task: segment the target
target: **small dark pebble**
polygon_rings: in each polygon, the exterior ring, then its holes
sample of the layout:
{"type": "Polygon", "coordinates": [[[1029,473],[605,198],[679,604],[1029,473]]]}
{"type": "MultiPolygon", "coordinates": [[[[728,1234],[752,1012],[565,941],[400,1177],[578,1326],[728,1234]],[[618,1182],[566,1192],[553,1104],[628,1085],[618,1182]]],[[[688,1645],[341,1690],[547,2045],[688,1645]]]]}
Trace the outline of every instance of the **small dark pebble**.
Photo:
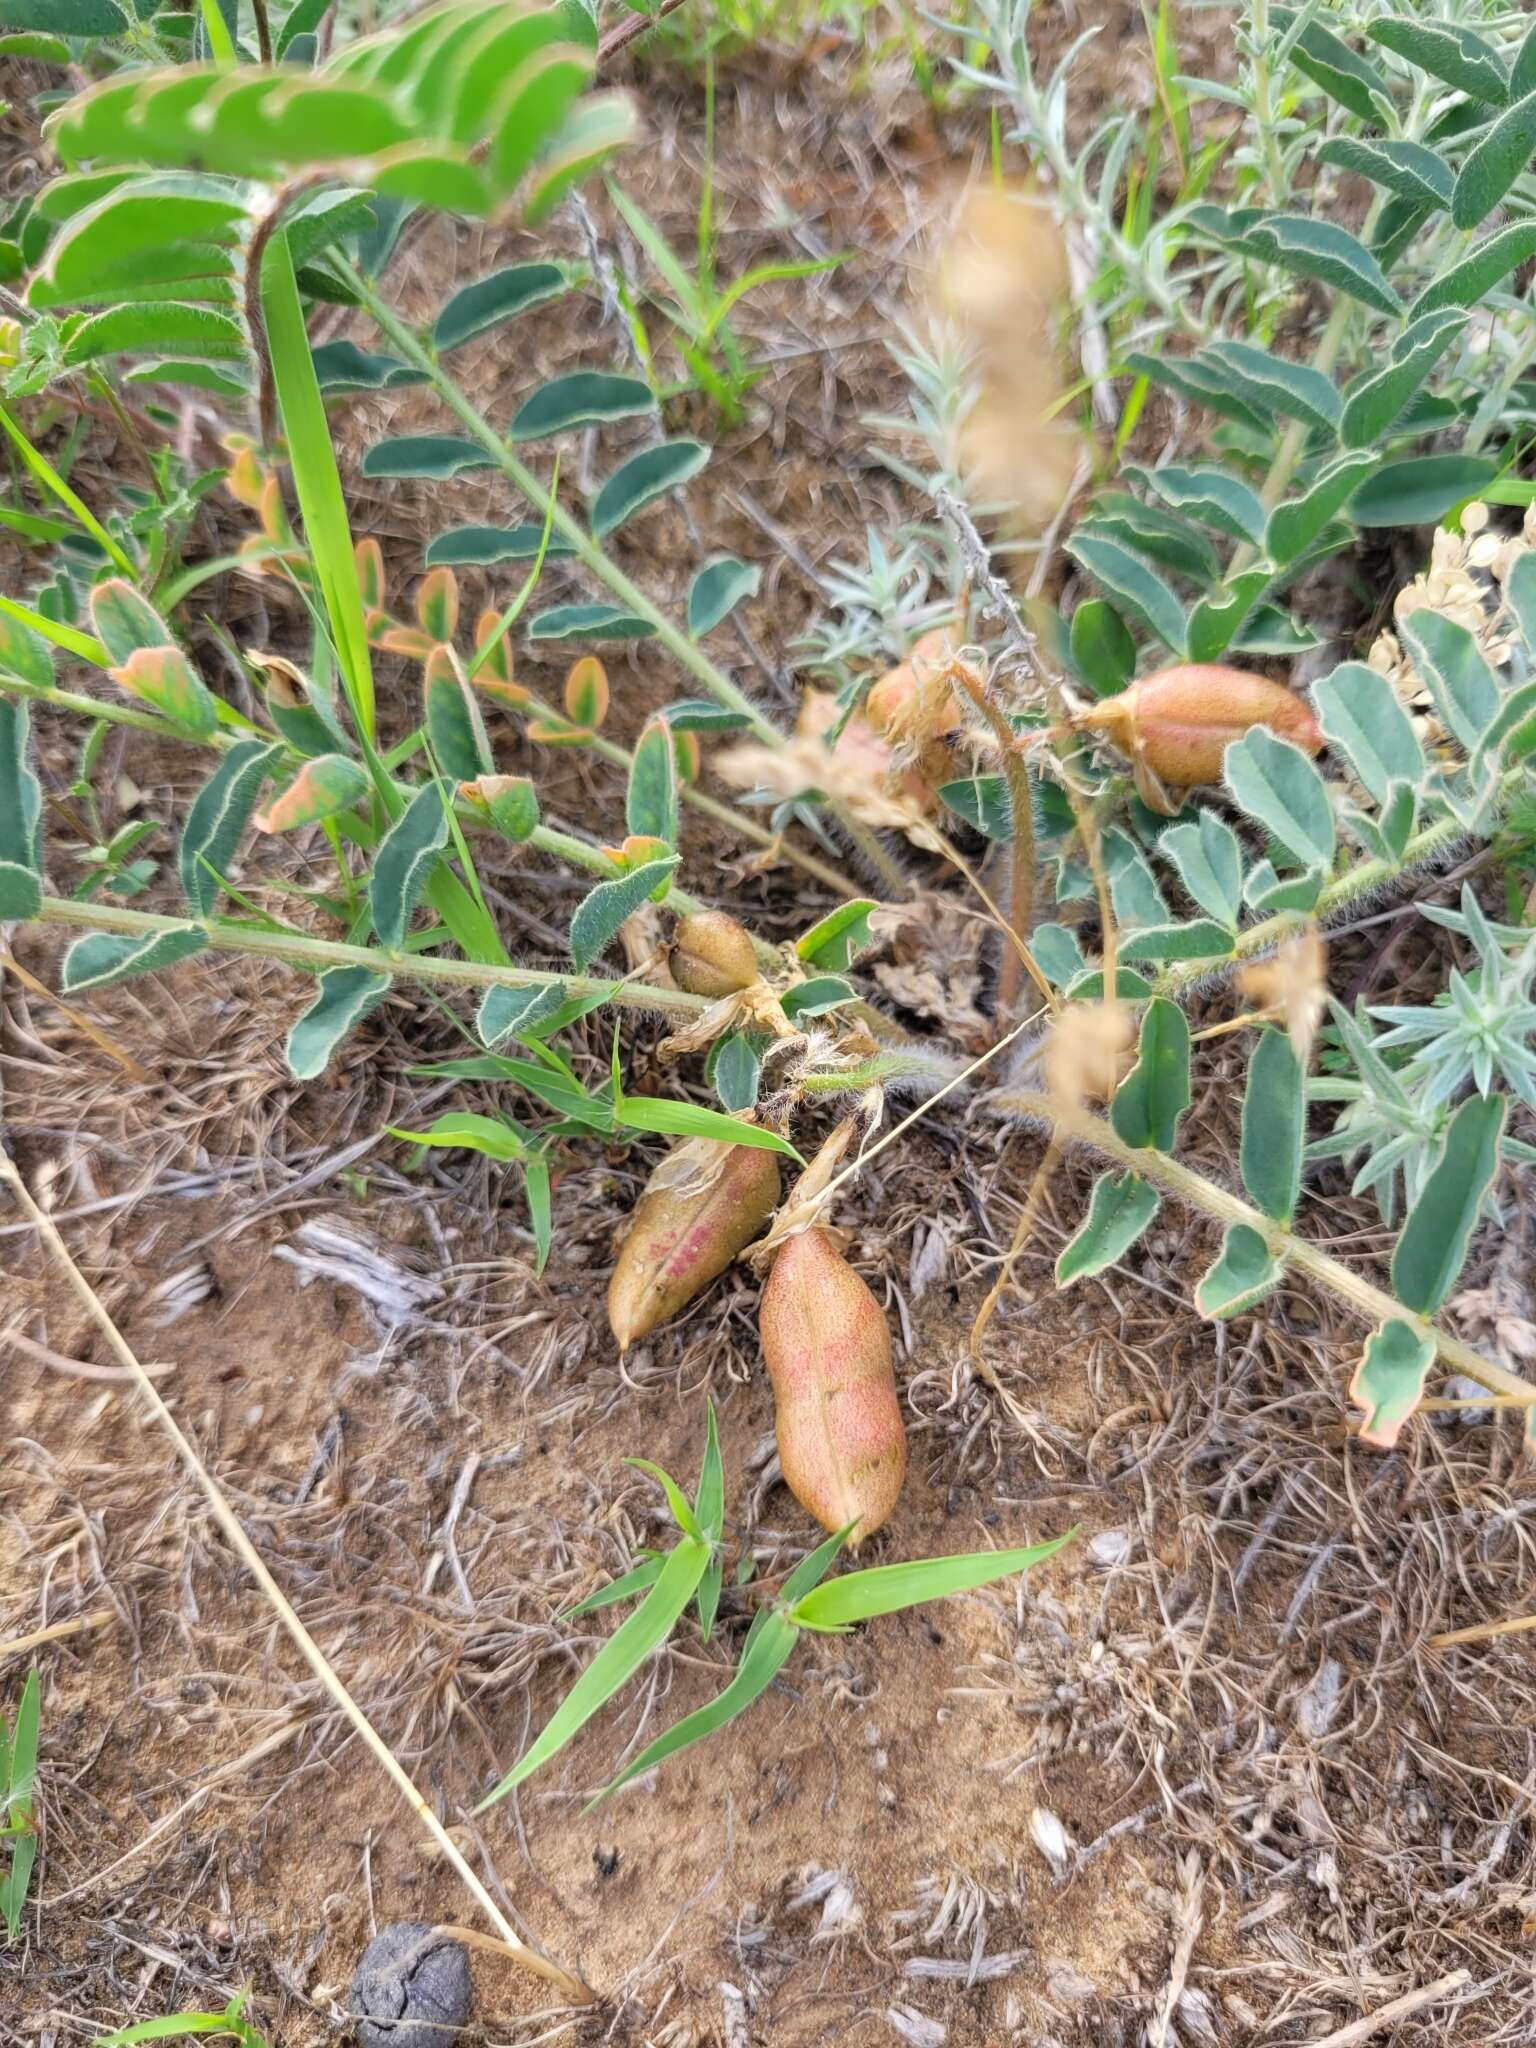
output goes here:
{"type": "Polygon", "coordinates": [[[349,2002],[361,2048],[457,2048],[472,2004],[473,1990],[469,1958],[463,1945],[447,1937],[434,1937],[430,1923],[410,1921],[386,1925],[364,1951],[352,1983],[349,2002]]]}
{"type": "Polygon", "coordinates": [[[600,1877],[605,1880],[612,1877],[618,1870],[621,1855],[617,1848],[608,1849],[598,1846],[593,1853],[593,1861],[600,1877]]]}

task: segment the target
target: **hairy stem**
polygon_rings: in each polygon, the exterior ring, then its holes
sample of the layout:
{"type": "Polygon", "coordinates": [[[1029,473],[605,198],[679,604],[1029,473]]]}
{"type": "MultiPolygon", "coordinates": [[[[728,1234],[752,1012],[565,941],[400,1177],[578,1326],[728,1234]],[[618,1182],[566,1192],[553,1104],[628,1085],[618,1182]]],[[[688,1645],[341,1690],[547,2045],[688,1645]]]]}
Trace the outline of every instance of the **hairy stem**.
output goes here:
{"type": "Polygon", "coordinates": [[[1058,1138],[1082,1143],[1222,1225],[1244,1224],[1259,1234],[1275,1257],[1310,1277],[1368,1321],[1403,1320],[1433,1340],[1443,1362],[1497,1393],[1526,1400],[1536,1391],[1528,1381],[1487,1357],[1466,1342],[1405,1308],[1396,1298],[1324,1251],[1213,1182],[1161,1152],[1127,1145],[1105,1118],[1085,1109],[1073,1109],[1044,1092],[1007,1090],[994,1098],[1000,1106],[1040,1121],[1058,1138]]]}
{"type": "Polygon", "coordinates": [[[679,1016],[696,1016],[709,1007],[707,1000],[676,990],[559,972],[391,951],[269,929],[231,919],[181,919],[93,901],[81,902],[44,896],[38,918],[28,921],[120,933],[143,939],[194,928],[203,932],[211,948],[253,956],[277,958],[318,971],[340,966],[359,966],[402,980],[461,987],[557,988],[571,998],[599,995],[605,1002],[679,1016]]]}
{"type": "MultiPolygon", "coordinates": [[[[15,696],[92,719],[98,719],[148,733],[165,740],[224,751],[241,739],[254,737],[280,744],[277,736],[257,728],[225,729],[194,737],[150,712],[0,674],[0,694],[15,696]]],[[[609,880],[624,872],[601,847],[541,823],[524,843],[584,872],[609,880]]],[[[712,907],[675,884],[667,897],[670,905],[684,914],[712,907]]],[[[455,814],[466,831],[485,832],[484,820],[468,805],[455,805],[455,814]]],[[[294,752],[289,756],[295,769],[301,766],[305,757],[294,752]]],[[[761,958],[777,958],[774,948],[762,946],[761,958]]]]}

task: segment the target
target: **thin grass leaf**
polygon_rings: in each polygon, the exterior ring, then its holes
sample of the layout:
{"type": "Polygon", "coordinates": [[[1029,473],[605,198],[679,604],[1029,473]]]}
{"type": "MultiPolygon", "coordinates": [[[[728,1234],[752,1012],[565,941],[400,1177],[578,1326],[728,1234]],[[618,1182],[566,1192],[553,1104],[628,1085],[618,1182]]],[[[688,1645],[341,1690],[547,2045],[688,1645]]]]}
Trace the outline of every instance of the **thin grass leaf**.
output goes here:
{"type": "Polygon", "coordinates": [[[262,271],[261,302],[278,402],[281,411],[304,527],[344,685],[361,738],[371,745],[375,730],[374,690],[364,611],[353,542],[323,400],[313,363],[287,235],[280,232],[271,238],[262,271]]]}
{"type": "Polygon", "coordinates": [[[606,1585],[565,1611],[559,1619],[568,1621],[632,1597],[654,1585],[666,1561],[665,1554],[658,1553],[650,1556],[625,1574],[606,1585]]]}
{"type": "Polygon", "coordinates": [[[839,1577],[797,1600],[789,1609],[789,1619],[799,1626],[825,1631],[839,1631],[861,1621],[973,1589],[1028,1568],[1056,1554],[1079,1533],[1076,1525],[1061,1537],[1037,1545],[992,1553],[974,1553],[874,1567],[839,1577]]]}
{"type": "Polygon", "coordinates": [[[651,1743],[583,1810],[584,1814],[638,1776],[656,1767],[669,1757],[719,1731],[746,1711],[765,1692],[793,1651],[802,1631],[783,1612],[767,1609],[762,1629],[744,1652],[733,1681],[714,1700],[683,1719],[651,1743]]]}
{"type": "Polygon", "coordinates": [[[646,1473],[661,1485],[666,1495],[672,1514],[685,1535],[697,1541],[706,1540],[693,1509],[681,1489],[665,1470],[650,1460],[638,1457],[630,1457],[625,1462],[646,1473]]]}
{"type": "Polygon", "coordinates": [[[761,1126],[744,1123],[739,1118],[691,1103],[662,1098],[638,1097],[625,1094],[615,1100],[615,1118],[620,1127],[661,1134],[706,1138],[778,1152],[804,1166],[805,1162],[790,1141],[761,1126]]]}
{"type": "Polygon", "coordinates": [[[105,552],[117,568],[131,581],[136,581],[138,572],[130,557],[45,457],[38,451],[4,406],[0,406],[0,425],[16,450],[23,464],[39,483],[67,509],[105,552]]]}
{"type": "Polygon", "coordinates": [[[669,1555],[655,1583],[638,1610],[625,1621],[594,1658],[522,1758],[475,1809],[477,1815],[499,1801],[558,1752],[627,1682],[667,1637],[694,1594],[709,1559],[709,1545],[685,1536],[669,1555]]]}

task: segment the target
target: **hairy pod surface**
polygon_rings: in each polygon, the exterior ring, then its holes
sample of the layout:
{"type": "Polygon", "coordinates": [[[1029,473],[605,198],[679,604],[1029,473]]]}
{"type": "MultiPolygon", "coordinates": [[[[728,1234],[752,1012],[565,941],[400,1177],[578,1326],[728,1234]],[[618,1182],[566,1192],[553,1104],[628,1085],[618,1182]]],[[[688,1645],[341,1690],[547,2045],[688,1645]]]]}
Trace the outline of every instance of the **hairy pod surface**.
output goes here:
{"type": "Polygon", "coordinates": [[[611,1329],[622,1350],[680,1310],[722,1272],[762,1228],[777,1206],[781,1186],[777,1156],[767,1150],[731,1144],[717,1174],[700,1188],[655,1188],[641,1197],[620,1250],[608,1291],[608,1315],[611,1329]]]}
{"type": "Polygon", "coordinates": [[[1162,781],[1178,787],[1217,783],[1222,779],[1224,749],[1259,724],[1315,756],[1323,747],[1323,736],[1309,705],[1286,687],[1267,678],[1224,665],[1185,663],[1169,667],[1096,704],[1077,719],[1078,726],[1104,734],[1126,753],[1145,762],[1162,781]]]}
{"type": "Polygon", "coordinates": [[[760,1332],[763,1354],[776,1399],[776,1430],[783,1476],[795,1498],[830,1532],[856,1520],[849,1547],[855,1547],[887,1522],[901,1491],[907,1460],[904,1426],[895,1382],[889,1329],[879,1303],[824,1230],[814,1228],[789,1238],[776,1258],[760,1299],[760,1332]]]}
{"type": "Polygon", "coordinates": [[[754,984],[760,977],[750,936],[739,922],[722,911],[707,910],[683,916],[677,927],[670,962],[673,978],[686,993],[717,1000],[754,984]]]}

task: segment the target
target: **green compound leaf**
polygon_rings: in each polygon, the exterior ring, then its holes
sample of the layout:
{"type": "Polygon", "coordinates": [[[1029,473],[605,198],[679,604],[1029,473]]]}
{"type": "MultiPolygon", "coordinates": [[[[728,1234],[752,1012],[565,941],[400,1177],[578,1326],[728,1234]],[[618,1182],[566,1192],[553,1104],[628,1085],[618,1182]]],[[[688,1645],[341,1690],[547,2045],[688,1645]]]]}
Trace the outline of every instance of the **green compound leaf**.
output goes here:
{"type": "Polygon", "coordinates": [[[232,747],[199,792],[190,809],[179,842],[177,862],[179,880],[190,907],[204,918],[214,912],[220,893],[219,879],[231,865],[264,781],[283,757],[284,748],[258,740],[244,740],[232,747]]]}
{"type": "Polygon", "coordinates": [[[1204,366],[1207,375],[1221,377],[1232,390],[1241,394],[1253,412],[1271,411],[1301,420],[1327,433],[1337,427],[1343,403],[1329,377],[1308,365],[1299,364],[1245,342],[1222,342],[1204,348],[1194,360],[1204,366]]]}
{"type": "Polygon", "coordinates": [[[1306,215],[1242,208],[1230,210],[1202,205],[1188,210],[1189,225],[1199,234],[1300,277],[1318,281],[1384,314],[1396,317],[1403,309],[1372,252],[1347,230],[1333,222],[1306,215]]]}
{"type": "Polygon", "coordinates": [[[1269,516],[1265,534],[1265,545],[1276,566],[1288,566],[1299,558],[1358,489],[1360,482],[1378,466],[1376,456],[1357,453],[1347,455],[1322,472],[1300,498],[1275,507],[1269,516]]]}
{"type": "Polygon", "coordinates": [[[1357,490],[1347,510],[1352,523],[1364,527],[1393,527],[1436,524],[1459,503],[1476,495],[1500,473],[1497,460],[1458,452],[1405,459],[1381,465],[1357,490]]]}
{"type": "Polygon", "coordinates": [[[1242,1114],[1240,1161],[1243,1184],[1256,1205],[1275,1222],[1289,1224],[1299,1195],[1305,1126],[1304,1074],[1287,1035],[1273,1029],[1262,1031],[1251,1058],[1242,1114]]]}
{"type": "Polygon", "coordinates": [[[679,830],[679,797],[674,739],[664,714],[656,714],[648,721],[637,742],[631,760],[626,797],[626,821],[629,835],[655,839],[676,847],[679,830]]]}
{"type": "Polygon", "coordinates": [[[184,302],[119,306],[86,318],[71,330],[63,351],[64,362],[74,367],[120,352],[149,349],[197,358],[242,359],[248,348],[241,328],[235,318],[206,307],[184,302]]]}
{"type": "Polygon", "coordinates": [[[1114,1265],[1142,1235],[1156,1213],[1161,1199],[1156,1188],[1131,1172],[1117,1176],[1102,1174],[1094,1185],[1087,1218],[1058,1256],[1055,1273],[1057,1287],[1064,1288],[1081,1278],[1094,1276],[1114,1265]]]}
{"type": "Polygon", "coordinates": [[[1013,833],[1012,811],[1005,778],[999,775],[972,777],[941,785],[937,793],[943,804],[988,839],[1003,842],[1011,840],[1013,833]]]}
{"type": "Polygon", "coordinates": [[[1315,153],[1318,161],[1361,175],[1400,198],[1422,207],[1443,211],[1450,209],[1455,177],[1446,161],[1426,145],[1410,141],[1340,137],[1327,140],[1315,153]]]}
{"type": "Polygon", "coordinates": [[[1485,238],[1468,256],[1429,283],[1408,310],[1412,320],[1443,307],[1474,307],[1510,272],[1536,253],[1536,221],[1525,219],[1510,224],[1485,238]]]}
{"type": "Polygon", "coordinates": [[[561,987],[544,984],[528,987],[494,986],[486,991],[477,1012],[476,1031],[482,1043],[492,1050],[509,1041],[534,1042],[543,1036],[540,1026],[547,1028],[551,1019],[564,1007],[566,1001],[561,987]]]}
{"type": "Polygon", "coordinates": [[[1161,996],[1150,1001],[1142,1020],[1137,1063],[1117,1092],[1110,1112],[1114,1130],[1127,1145],[1173,1153],[1179,1119],[1191,1102],[1189,1025],[1179,1005],[1161,996]]]}
{"type": "Polygon", "coordinates": [[[388,354],[366,352],[351,340],[344,339],[318,345],[311,352],[318,383],[324,392],[376,390],[425,383],[427,374],[388,354]]]}
{"type": "Polygon", "coordinates": [[[1377,804],[1386,804],[1397,781],[1417,787],[1426,772],[1422,750],[1403,702],[1386,678],[1363,663],[1347,661],[1313,684],[1311,692],[1325,738],[1344,757],[1377,804]]]}
{"type": "Polygon", "coordinates": [[[1126,468],[1126,478],[1157,494],[1167,505],[1228,536],[1258,545],[1262,542],[1265,519],[1264,509],[1258,495],[1238,478],[1216,469],[1191,469],[1175,465],[1165,465],[1156,469],[1126,468]]]}
{"type": "MultiPolygon", "coordinates": [[[[0,672],[46,688],[53,683],[55,674],[53,652],[47,640],[22,620],[0,612],[0,672]]],[[[68,525],[59,528],[59,538],[70,531],[68,525]]]]}
{"type": "Polygon", "coordinates": [[[1394,1317],[1371,1335],[1350,1383],[1349,1398],[1367,1417],[1361,1428],[1361,1441],[1386,1449],[1393,1448],[1403,1425],[1422,1401],[1426,1379],[1436,1357],[1435,1339],[1405,1321],[1394,1317]]]}
{"type": "Polygon", "coordinates": [[[1171,587],[1130,549],[1105,536],[1078,533],[1067,545],[1067,552],[1127,610],[1178,654],[1187,652],[1187,624],[1184,609],[1171,587]]]}
{"type": "Polygon", "coordinates": [[[291,784],[255,819],[257,829],[265,833],[277,833],[317,822],[351,808],[370,788],[368,775],[359,763],[341,754],[325,754],[309,759],[291,784]]]}
{"type": "Polygon", "coordinates": [[[1202,919],[1183,923],[1173,922],[1150,925],[1126,932],[1119,949],[1119,958],[1128,963],[1147,961],[1163,962],[1226,958],[1232,951],[1233,933],[1226,924],[1202,919]]]}
{"type": "Polygon", "coordinates": [[[616,935],[626,918],[652,897],[657,888],[666,885],[679,863],[679,856],[672,854],[645,863],[625,875],[597,884],[577,908],[570,927],[569,946],[576,966],[583,972],[616,935]]]}
{"type": "Polygon", "coordinates": [[[626,1683],[671,1631],[693,1597],[710,1559],[710,1545],[686,1536],[674,1548],[639,1608],[623,1623],[592,1660],[523,1757],[474,1810],[478,1813],[501,1799],[559,1751],[626,1683]]]}
{"type": "MultiPolygon", "coordinates": [[[[1290,49],[1290,63],[1338,103],[1372,125],[1378,125],[1392,104],[1390,87],[1384,76],[1338,36],[1314,19],[1303,24],[1290,49]]],[[[1297,11],[1289,7],[1274,7],[1269,18],[1281,35],[1290,35],[1298,18],[1297,11]]]]}
{"type": "Polygon", "coordinates": [[[806,931],[795,944],[796,955],[803,963],[830,971],[846,969],[870,941],[869,918],[880,906],[871,899],[853,899],[838,906],[806,931]]]}
{"type": "Polygon", "coordinates": [[[1224,761],[1227,786],[1242,809],[1259,822],[1289,852],[1299,867],[1330,867],[1336,846],[1335,826],[1326,786],[1307,756],[1291,742],[1279,738],[1260,725],[1226,748],[1224,761]]]}
{"type": "Polygon", "coordinates": [[[1057,1553],[1078,1534],[1075,1527],[1061,1537],[1029,1547],[899,1563],[850,1573],[825,1583],[796,1600],[788,1609],[788,1619],[800,1627],[835,1632],[872,1618],[974,1589],[1030,1568],[1057,1553]]]}
{"type": "Polygon", "coordinates": [[[1073,667],[1100,699],[1117,693],[1127,686],[1134,672],[1136,655],[1135,643],[1122,618],[1106,600],[1094,598],[1077,605],[1070,624],[1070,656],[1073,667]]]}
{"type": "Polygon", "coordinates": [[[315,998],[290,1029],[285,1046],[285,1058],[291,1073],[299,1080],[313,1080],[323,1073],[346,1035],[382,1002],[391,984],[388,976],[357,965],[328,969],[319,976],[315,998]]]}
{"type": "Polygon", "coordinates": [[[656,403],[652,389],[644,381],[628,375],[582,370],[555,377],[537,389],[521,406],[512,422],[511,439],[522,442],[566,431],[577,427],[599,424],[653,411],[656,403]]]}
{"type": "Polygon", "coordinates": [[[661,443],[632,455],[601,487],[592,505],[591,529],[597,538],[607,537],[646,506],[687,482],[707,464],[711,451],[707,445],[689,439],[661,443]]]}
{"type": "Polygon", "coordinates": [[[761,580],[761,569],[726,554],[709,559],[692,579],[687,602],[687,620],[690,637],[700,638],[722,622],[739,603],[757,593],[761,580]]]}
{"type": "Polygon", "coordinates": [[[1235,931],[1242,906],[1242,851],[1234,832],[1209,810],[1201,812],[1198,822],[1173,825],[1159,837],[1158,851],[1172,863],[1192,900],[1230,933],[1235,931]]]}
{"type": "Polygon", "coordinates": [[[1268,406],[1219,360],[1215,348],[1203,350],[1193,357],[1155,357],[1137,350],[1127,352],[1126,371],[1173,390],[1190,401],[1255,432],[1262,432],[1268,423],[1268,406]]]}
{"type": "Polygon", "coordinates": [[[1217,660],[1241,629],[1259,599],[1275,580],[1274,564],[1262,561],[1255,568],[1234,573],[1226,586],[1201,599],[1190,615],[1188,630],[1188,651],[1191,661],[1202,662],[1217,660]]]}
{"type": "Polygon", "coordinates": [[[781,1004],[785,1016],[792,1020],[825,1014],[857,998],[857,991],[845,980],[834,974],[821,974],[794,985],[782,993],[781,1004]]]}
{"type": "Polygon", "coordinates": [[[1487,104],[1503,106],[1508,94],[1508,76],[1495,49],[1471,30],[1451,24],[1428,22],[1408,16],[1389,16],[1367,24],[1366,36],[1406,59],[1411,65],[1487,104]]]}
{"type": "Polygon", "coordinates": [[[445,304],[434,327],[433,344],[441,355],[476,336],[495,329],[530,307],[564,293],[569,283],[561,266],[550,262],[529,262],[506,267],[457,290],[445,304]]]}
{"type": "Polygon", "coordinates": [[[162,648],[174,642],[170,628],[128,582],[120,578],[110,578],[96,585],[91,593],[90,606],[92,621],[101,644],[113,662],[119,664],[126,663],[137,650],[162,648]]]}
{"type": "Polygon", "coordinates": [[[546,556],[568,555],[574,552],[573,544],[552,533],[544,547],[544,527],[531,521],[511,528],[485,525],[467,525],[443,531],[432,540],[425,551],[425,566],[492,566],[501,562],[537,559],[542,551],[546,556]]]}
{"type": "Polygon", "coordinates": [[[1359,376],[1347,388],[1339,439],[1346,448],[1373,449],[1391,431],[1420,389],[1447,346],[1466,324],[1466,316],[1457,309],[1446,308],[1413,321],[1394,342],[1389,363],[1376,373],[1359,376]]]}
{"type": "Polygon", "coordinates": [[[1036,927],[1031,939],[1031,949],[1041,970],[1054,987],[1065,989],[1084,971],[1086,962],[1077,935],[1068,927],[1056,922],[1047,922],[1036,927]]]}
{"type": "Polygon", "coordinates": [[[493,467],[492,459],[478,442],[449,435],[427,434],[395,437],[376,444],[367,451],[362,461],[362,475],[371,478],[422,478],[444,481],[466,471],[493,467]]]}
{"type": "Polygon", "coordinates": [[[741,1032],[730,1032],[719,1039],[711,1049],[705,1064],[705,1080],[714,1088],[725,1111],[736,1113],[754,1108],[759,1096],[762,1065],[761,1056],[751,1037],[741,1032]]]}
{"type": "Polygon", "coordinates": [[[423,711],[425,728],[432,753],[442,772],[453,782],[470,782],[491,774],[492,755],[478,701],[452,649],[439,646],[428,659],[423,676],[423,711]]]}
{"type": "Polygon", "coordinates": [[[1428,690],[1440,717],[1469,754],[1474,752],[1497,715],[1500,695],[1498,682],[1467,627],[1424,608],[1399,621],[1400,636],[1428,690]]]}
{"type": "Polygon", "coordinates": [[[125,693],[135,697],[175,725],[200,738],[208,738],[218,725],[218,704],[179,647],[167,646],[154,648],[138,647],[121,665],[109,670],[110,679],[125,693]]]}
{"type": "Polygon", "coordinates": [[[1209,1320],[1220,1320],[1242,1312],[1256,1304],[1278,1284],[1283,1268],[1257,1231],[1240,1222],[1227,1228],[1218,1258],[1197,1284],[1194,1300],[1199,1313],[1209,1320]]]}
{"type": "Polygon", "coordinates": [[[529,623],[526,637],[531,641],[579,638],[606,641],[642,639],[653,636],[657,629],[651,622],[622,608],[601,603],[560,605],[535,616],[529,623]]]}
{"type": "Polygon", "coordinates": [[[402,946],[414,911],[428,883],[434,865],[448,841],[448,823],[441,791],[436,782],[422,785],[378,847],[369,884],[369,901],[375,932],[381,945],[392,951],[402,946]]]}
{"type": "Polygon", "coordinates": [[[1082,536],[1118,542],[1135,555],[1206,588],[1218,581],[1222,564],[1214,545],[1195,522],[1122,491],[1100,491],[1077,530],[1082,536]]]}
{"type": "Polygon", "coordinates": [[[1280,877],[1269,859],[1262,859],[1249,871],[1244,884],[1245,899],[1251,909],[1264,917],[1281,912],[1307,913],[1315,906],[1326,878],[1322,867],[1309,868],[1299,875],[1280,877]]]}
{"type": "Polygon", "coordinates": [[[1391,1276],[1394,1295],[1408,1308],[1420,1314],[1432,1314],[1443,1304],[1460,1272],[1472,1230],[1499,1165],[1499,1149],[1508,1107],[1505,1098],[1474,1096],[1461,1104],[1448,1125],[1439,1158],[1410,1211],[1392,1258],[1391,1276]]]}
{"type": "Polygon", "coordinates": [[[0,697],[0,923],[37,917],[41,909],[43,892],[42,795],[40,782],[30,763],[28,704],[0,697]]]}
{"type": "Polygon", "coordinates": [[[162,970],[208,949],[208,935],[198,926],[187,925],[142,936],[116,933],[92,933],[74,942],[64,957],[61,974],[61,991],[68,996],[106,987],[140,974],[162,970]]]}

